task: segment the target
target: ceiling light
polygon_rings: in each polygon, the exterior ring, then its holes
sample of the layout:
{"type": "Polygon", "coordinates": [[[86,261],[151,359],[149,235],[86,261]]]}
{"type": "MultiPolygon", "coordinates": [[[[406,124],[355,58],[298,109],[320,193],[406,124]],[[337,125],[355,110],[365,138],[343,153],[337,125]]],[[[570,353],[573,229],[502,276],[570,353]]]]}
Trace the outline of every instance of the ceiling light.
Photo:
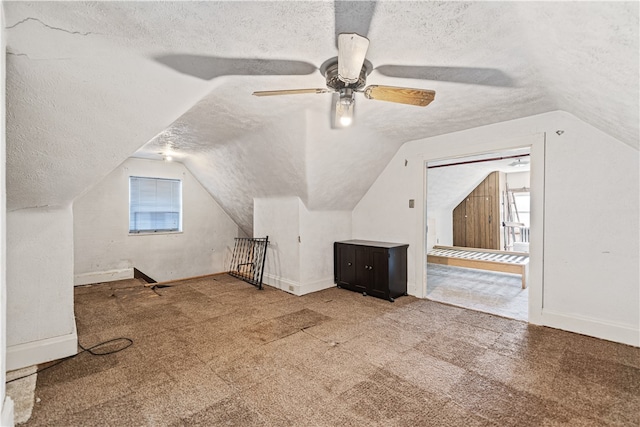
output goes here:
{"type": "Polygon", "coordinates": [[[528,165],[529,163],[529,161],[528,160],[522,161],[522,159],[517,159],[517,161],[515,161],[509,164],[509,166],[516,167],[524,167],[528,165]]]}
{"type": "Polygon", "coordinates": [[[351,89],[342,89],[340,92],[340,97],[336,104],[336,124],[342,127],[347,127],[351,125],[353,121],[354,106],[355,102],[354,95],[354,91],[351,89]]]}
{"type": "Polygon", "coordinates": [[[165,155],[163,159],[168,162],[171,162],[173,159],[173,157],[169,155],[165,155]]]}
{"type": "Polygon", "coordinates": [[[349,116],[342,116],[340,119],[340,124],[345,127],[349,126],[352,122],[352,118],[349,116]]]}

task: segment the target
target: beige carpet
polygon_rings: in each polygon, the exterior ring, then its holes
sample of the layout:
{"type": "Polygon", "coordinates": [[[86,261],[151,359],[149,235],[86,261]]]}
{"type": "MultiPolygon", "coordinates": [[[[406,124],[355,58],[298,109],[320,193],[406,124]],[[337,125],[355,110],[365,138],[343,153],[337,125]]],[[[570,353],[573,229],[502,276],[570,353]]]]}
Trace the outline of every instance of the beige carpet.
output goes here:
{"type": "Polygon", "coordinates": [[[83,353],[37,375],[36,400],[29,426],[122,426],[171,425],[181,426],[252,425],[291,426],[605,426],[620,425],[637,426],[640,422],[640,349],[546,328],[411,297],[400,297],[394,303],[335,288],[299,297],[267,287],[262,291],[224,275],[182,282],[156,292],[133,281],[75,288],[76,312],[80,343],[85,347],[120,336],[133,339],[133,346],[108,356],[93,356],[83,353]]]}
{"type": "Polygon", "coordinates": [[[528,321],[528,302],[529,288],[522,289],[521,275],[427,263],[427,298],[432,300],[514,319],[528,321]]]}

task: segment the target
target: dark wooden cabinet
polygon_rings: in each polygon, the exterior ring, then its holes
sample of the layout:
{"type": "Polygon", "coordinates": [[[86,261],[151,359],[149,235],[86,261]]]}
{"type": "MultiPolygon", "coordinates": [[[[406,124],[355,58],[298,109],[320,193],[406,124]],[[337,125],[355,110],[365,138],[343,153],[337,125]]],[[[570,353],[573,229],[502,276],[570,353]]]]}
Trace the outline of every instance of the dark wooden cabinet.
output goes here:
{"type": "Polygon", "coordinates": [[[357,240],[334,242],[334,265],[335,283],[339,287],[392,301],[399,296],[406,295],[407,287],[407,244],[402,244],[357,240]]]}

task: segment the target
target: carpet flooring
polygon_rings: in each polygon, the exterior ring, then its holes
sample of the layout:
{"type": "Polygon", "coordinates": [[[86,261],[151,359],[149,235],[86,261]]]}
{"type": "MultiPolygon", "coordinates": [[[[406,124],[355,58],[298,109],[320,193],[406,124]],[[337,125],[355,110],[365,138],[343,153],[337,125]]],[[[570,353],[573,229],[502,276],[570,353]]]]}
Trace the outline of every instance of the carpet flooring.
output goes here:
{"type": "Polygon", "coordinates": [[[175,283],[155,291],[131,280],[75,288],[75,307],[80,344],[86,348],[112,338],[129,337],[134,345],[112,355],[94,356],[84,352],[38,374],[33,411],[27,426],[253,426],[613,426],[637,426],[640,422],[640,349],[490,315],[408,296],[392,303],[334,287],[299,298],[267,286],[263,291],[225,275],[175,283]]]}
{"type": "Polygon", "coordinates": [[[427,263],[427,298],[436,301],[519,320],[528,321],[528,300],[529,288],[521,289],[521,275],[427,263]]]}

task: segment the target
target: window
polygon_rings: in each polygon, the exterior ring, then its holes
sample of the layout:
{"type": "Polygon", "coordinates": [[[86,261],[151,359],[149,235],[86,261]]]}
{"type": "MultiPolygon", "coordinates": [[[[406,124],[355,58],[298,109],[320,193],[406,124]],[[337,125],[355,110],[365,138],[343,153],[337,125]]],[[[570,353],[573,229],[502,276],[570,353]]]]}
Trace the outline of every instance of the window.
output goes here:
{"type": "Polygon", "coordinates": [[[135,177],[131,176],[130,181],[130,208],[129,233],[179,232],[182,228],[182,212],[181,180],[135,177]]]}
{"type": "Polygon", "coordinates": [[[516,207],[518,211],[518,215],[520,222],[525,224],[525,227],[530,227],[530,192],[519,192],[514,194],[514,199],[516,207]]]}

